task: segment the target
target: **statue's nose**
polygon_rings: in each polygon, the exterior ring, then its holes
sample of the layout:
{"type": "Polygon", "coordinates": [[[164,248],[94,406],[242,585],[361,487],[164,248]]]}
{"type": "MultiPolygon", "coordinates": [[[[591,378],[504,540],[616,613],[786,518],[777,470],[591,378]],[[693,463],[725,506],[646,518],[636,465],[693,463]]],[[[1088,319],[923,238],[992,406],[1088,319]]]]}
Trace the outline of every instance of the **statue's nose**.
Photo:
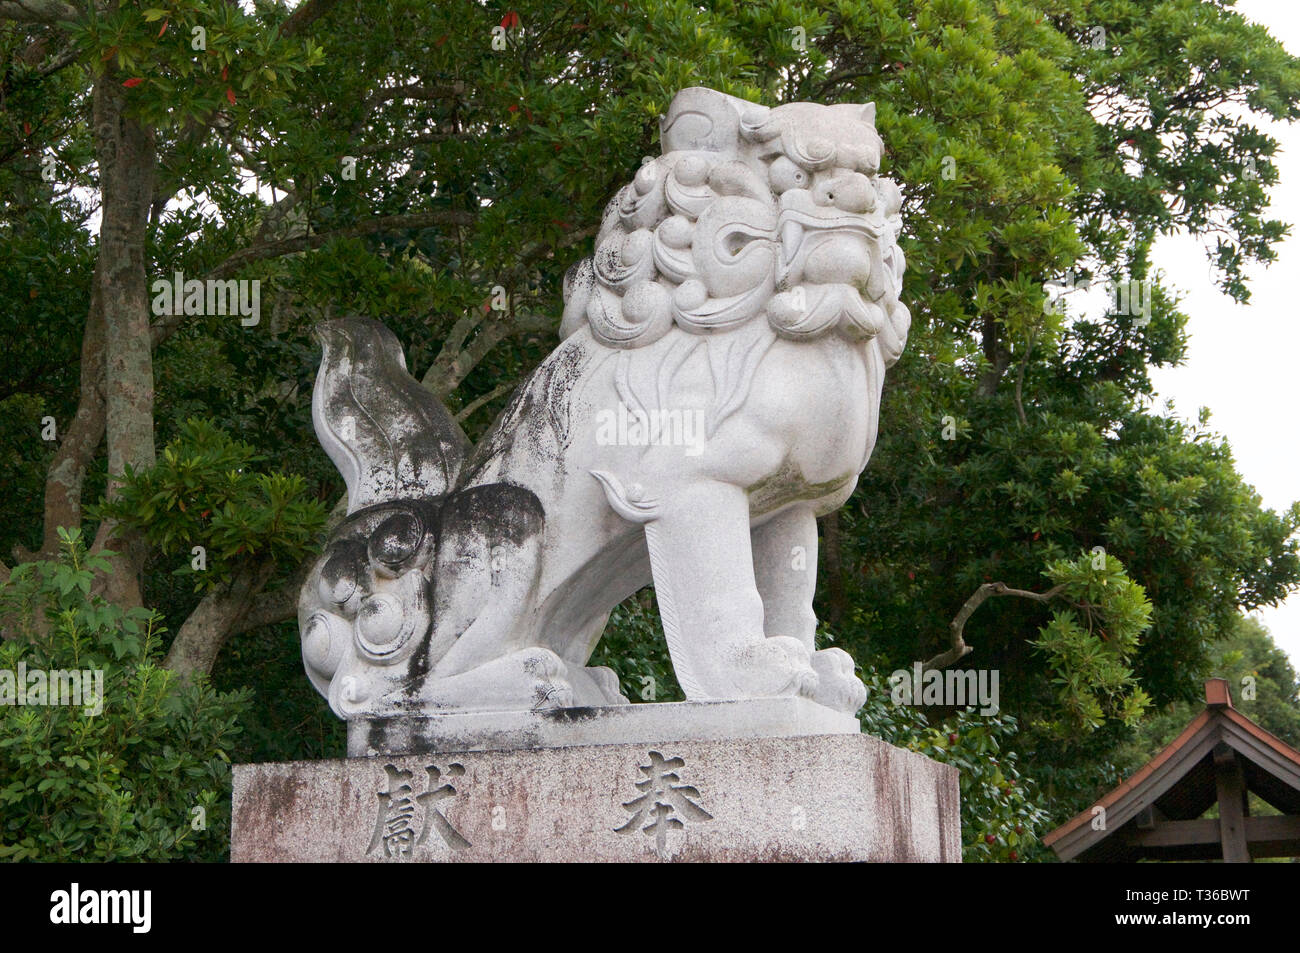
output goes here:
{"type": "Polygon", "coordinates": [[[875,193],[870,181],[866,176],[855,172],[843,172],[819,182],[814,191],[814,201],[820,206],[833,207],[845,212],[854,213],[864,213],[872,211],[875,205],[875,193]]]}

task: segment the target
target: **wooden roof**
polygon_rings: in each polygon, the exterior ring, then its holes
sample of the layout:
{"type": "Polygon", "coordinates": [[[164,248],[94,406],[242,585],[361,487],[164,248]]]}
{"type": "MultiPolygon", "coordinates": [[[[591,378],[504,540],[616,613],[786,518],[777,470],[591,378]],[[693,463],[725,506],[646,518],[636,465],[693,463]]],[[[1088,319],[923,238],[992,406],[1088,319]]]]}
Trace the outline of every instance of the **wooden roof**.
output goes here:
{"type": "Polygon", "coordinates": [[[1226,680],[1213,678],[1206,683],[1206,709],[1197,715],[1179,736],[1136,773],[1084,811],[1046,836],[1043,841],[1064,861],[1131,861],[1141,859],[1219,859],[1229,850],[1229,836],[1222,826],[1236,824],[1243,829],[1235,832],[1252,857],[1300,855],[1300,753],[1232,708],[1226,680]],[[1286,816],[1280,817],[1248,817],[1244,808],[1246,791],[1253,793],[1286,816]],[[1228,808],[1220,803],[1220,818],[1197,820],[1228,791],[1228,808]]]}

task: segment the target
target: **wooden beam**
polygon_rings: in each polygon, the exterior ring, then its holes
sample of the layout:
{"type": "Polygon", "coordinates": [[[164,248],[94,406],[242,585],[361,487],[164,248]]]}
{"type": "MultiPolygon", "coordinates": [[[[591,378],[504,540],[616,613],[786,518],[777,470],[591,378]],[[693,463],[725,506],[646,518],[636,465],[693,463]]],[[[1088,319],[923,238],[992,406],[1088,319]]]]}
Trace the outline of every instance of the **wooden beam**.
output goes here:
{"type": "Polygon", "coordinates": [[[1247,844],[1245,820],[1245,804],[1246,792],[1240,760],[1235,752],[1228,744],[1220,742],[1215,748],[1213,754],[1219,811],[1219,823],[1223,862],[1228,863],[1251,863],[1251,858],[1247,844]]]}
{"type": "Polygon", "coordinates": [[[1125,842],[1143,848],[1212,845],[1218,846],[1220,842],[1219,822],[1215,819],[1198,819],[1196,820],[1170,821],[1160,822],[1149,828],[1138,828],[1126,833],[1125,842]]]}
{"type": "MultiPolygon", "coordinates": [[[[1160,820],[1150,828],[1134,827],[1123,832],[1124,843],[1143,848],[1198,847],[1221,847],[1221,835],[1220,820],[1211,818],[1179,821],[1160,820]]],[[[1286,815],[1245,817],[1244,828],[1247,842],[1253,856],[1300,856],[1300,816],[1286,815]],[[1266,844],[1269,851],[1281,850],[1290,852],[1262,854],[1255,848],[1266,844]]]]}
{"type": "Polygon", "coordinates": [[[1139,811],[1134,820],[1135,826],[1141,830],[1150,830],[1155,828],[1159,824],[1167,819],[1156,805],[1152,804],[1139,811]]]}

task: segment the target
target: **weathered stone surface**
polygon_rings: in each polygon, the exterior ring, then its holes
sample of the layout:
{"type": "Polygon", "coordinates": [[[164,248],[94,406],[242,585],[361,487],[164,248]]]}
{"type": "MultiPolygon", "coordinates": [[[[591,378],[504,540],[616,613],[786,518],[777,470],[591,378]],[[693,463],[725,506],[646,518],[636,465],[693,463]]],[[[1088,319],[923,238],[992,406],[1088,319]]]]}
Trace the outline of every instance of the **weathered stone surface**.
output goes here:
{"type": "Polygon", "coordinates": [[[299,616],[306,673],[345,721],[441,713],[602,707],[626,703],[612,671],[587,665],[612,609],[652,581],[676,678],[690,702],[800,696],[838,712],[853,713],[866,697],[846,652],[816,646],[817,519],[847,501],[875,445],[884,375],[904,349],[911,314],[899,299],[904,271],[900,189],[879,173],[884,146],[874,126],[875,104],[789,103],[770,108],[698,87],[679,91],[661,121],[661,155],[648,158],[607,206],[591,255],[569,271],[557,347],[518,388],[492,429],[471,449],[448,412],[408,374],[397,338],[375,321],[350,317],[321,326],[324,354],[313,397],[315,431],[348,485],[348,515],[334,531],[300,592],[299,616]]]}
{"type": "Polygon", "coordinates": [[[718,702],[655,703],[601,707],[548,709],[524,712],[456,712],[434,716],[406,716],[387,719],[355,720],[348,723],[348,757],[439,752],[609,744],[665,743],[689,740],[731,740],[828,734],[856,734],[861,730],[856,718],[798,696],[718,702]]]}
{"type": "Polygon", "coordinates": [[[590,746],[235,766],[232,858],[234,862],[332,861],[441,862],[508,861],[960,861],[957,770],[861,734],[759,739],[590,746]]]}

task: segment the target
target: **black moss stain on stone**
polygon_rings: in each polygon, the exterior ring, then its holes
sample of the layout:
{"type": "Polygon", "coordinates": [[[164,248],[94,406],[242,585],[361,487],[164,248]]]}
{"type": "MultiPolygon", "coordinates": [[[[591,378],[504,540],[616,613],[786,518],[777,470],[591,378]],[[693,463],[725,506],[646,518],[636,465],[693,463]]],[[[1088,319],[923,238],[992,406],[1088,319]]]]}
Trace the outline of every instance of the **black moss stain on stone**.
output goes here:
{"type": "MultiPolygon", "coordinates": [[[[493,547],[504,543],[519,548],[542,532],[546,520],[541,501],[530,490],[504,482],[470,488],[430,499],[388,501],[368,506],[348,516],[332,533],[325,549],[341,552],[348,568],[357,572],[357,584],[363,595],[370,591],[368,552],[376,534],[382,534],[397,521],[417,523],[424,529],[412,558],[402,561],[402,570],[419,569],[427,579],[429,605],[436,608],[438,595],[437,560],[444,539],[459,537],[476,538],[486,559],[490,559],[493,547]]],[[[401,686],[402,695],[414,706],[432,669],[431,648],[438,621],[431,612],[428,626],[418,637],[419,644],[406,663],[406,676],[401,686]]]]}
{"type": "Polygon", "coordinates": [[[582,379],[592,356],[580,342],[570,338],[559,345],[516,391],[503,413],[472,453],[461,480],[462,485],[469,486],[482,480],[492,467],[510,456],[516,448],[527,448],[531,455],[550,459],[558,470],[570,438],[570,395],[575,385],[582,379]]]}
{"type": "Polygon", "coordinates": [[[370,752],[381,753],[387,753],[387,726],[385,721],[381,719],[367,720],[367,747],[370,752]]]}
{"type": "MultiPolygon", "coordinates": [[[[350,514],[336,527],[326,544],[325,551],[342,553],[348,567],[357,573],[357,585],[363,594],[370,592],[368,549],[374,534],[382,532],[386,523],[401,517],[411,518],[424,529],[411,560],[403,562],[403,570],[419,567],[428,582],[427,596],[431,606],[436,604],[435,579],[433,571],[439,547],[442,517],[450,497],[438,496],[425,499],[401,499],[374,504],[350,514]]],[[[408,699],[415,699],[430,667],[429,651],[435,622],[432,616],[424,632],[418,636],[420,644],[407,663],[408,678],[402,691],[408,699]]]]}
{"type": "Polygon", "coordinates": [[[479,536],[490,546],[503,543],[519,546],[541,533],[545,522],[545,514],[541,502],[535,494],[525,488],[506,483],[493,483],[462,490],[448,498],[442,514],[441,535],[446,538],[454,534],[479,536]]]}
{"type": "Polygon", "coordinates": [[[428,489],[440,494],[451,490],[469,446],[458,425],[433,393],[418,383],[403,366],[401,344],[384,324],[367,318],[351,317],[318,324],[316,331],[324,346],[319,374],[327,380],[322,415],[337,438],[361,459],[371,461],[369,479],[386,487],[396,497],[428,489]],[[415,477],[415,486],[399,482],[402,460],[410,461],[415,477]],[[354,433],[344,440],[341,424],[346,417],[353,418],[354,433]],[[346,362],[346,375],[339,367],[346,362]]]}
{"type": "Polygon", "coordinates": [[[570,723],[591,720],[600,717],[601,709],[597,707],[587,706],[577,706],[566,708],[548,709],[541,713],[545,719],[553,721],[570,723]]]}

